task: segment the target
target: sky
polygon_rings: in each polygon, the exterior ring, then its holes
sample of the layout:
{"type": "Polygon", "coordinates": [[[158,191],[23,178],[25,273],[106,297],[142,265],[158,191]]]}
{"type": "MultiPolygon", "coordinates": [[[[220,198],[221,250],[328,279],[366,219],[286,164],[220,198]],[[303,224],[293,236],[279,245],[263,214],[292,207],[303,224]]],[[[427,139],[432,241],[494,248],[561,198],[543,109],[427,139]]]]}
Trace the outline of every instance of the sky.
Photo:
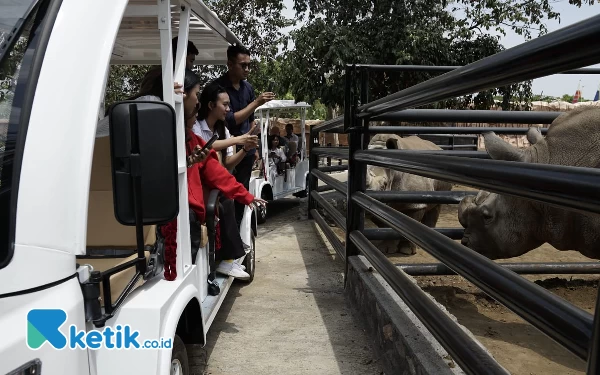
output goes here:
{"type": "MultiPolygon", "coordinates": [[[[580,80],[581,84],[582,95],[584,99],[592,100],[600,84],[600,75],[565,75],[558,74],[533,80],[532,89],[534,94],[540,94],[559,97],[565,94],[574,95],[580,80]]],[[[600,14],[600,5],[597,0],[593,6],[583,5],[580,9],[576,6],[569,4],[567,0],[560,0],[553,3],[553,8],[560,13],[560,24],[558,20],[545,21],[549,33],[594,16],[600,14]]],[[[509,31],[507,31],[507,36],[501,38],[501,42],[507,49],[525,42],[523,37],[509,31]]],[[[284,15],[289,18],[295,18],[293,7],[294,0],[284,0],[285,8],[284,15]]],[[[295,27],[285,28],[283,32],[288,32],[295,27]]],[[[600,64],[589,66],[600,68],[600,64]]],[[[298,27],[302,24],[294,26],[298,27]]]]}

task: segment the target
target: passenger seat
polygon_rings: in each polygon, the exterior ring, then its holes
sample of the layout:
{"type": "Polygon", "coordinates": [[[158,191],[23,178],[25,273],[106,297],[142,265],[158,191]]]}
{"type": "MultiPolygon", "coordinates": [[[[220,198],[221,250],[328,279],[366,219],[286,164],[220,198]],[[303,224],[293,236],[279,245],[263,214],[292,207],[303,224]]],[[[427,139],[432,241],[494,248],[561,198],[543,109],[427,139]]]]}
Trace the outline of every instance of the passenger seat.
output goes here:
{"type": "MultiPolygon", "coordinates": [[[[114,211],[110,151],[110,138],[106,137],[96,138],[94,147],[88,207],[87,236],[86,246],[88,255],[78,257],[78,264],[90,264],[97,271],[104,271],[136,258],[137,256],[136,230],[135,226],[123,226],[115,218],[114,211]],[[100,256],[95,254],[104,254],[100,256]]],[[[113,304],[136,273],[135,266],[111,276],[111,299],[113,304]]],[[[156,225],[144,226],[144,233],[145,245],[153,245],[156,240],[156,225]]],[[[144,280],[140,279],[135,287],[142,285],[144,280]]],[[[146,260],[150,252],[146,251],[146,260]]]]}

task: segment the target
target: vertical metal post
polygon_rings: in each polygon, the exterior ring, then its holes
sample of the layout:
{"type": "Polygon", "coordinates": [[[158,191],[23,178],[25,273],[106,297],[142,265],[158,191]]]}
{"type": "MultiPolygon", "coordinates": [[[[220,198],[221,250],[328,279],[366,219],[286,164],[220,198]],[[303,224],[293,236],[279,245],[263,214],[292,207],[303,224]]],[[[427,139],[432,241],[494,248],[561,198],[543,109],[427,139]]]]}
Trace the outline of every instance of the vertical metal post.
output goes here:
{"type": "MultiPolygon", "coordinates": [[[[362,232],[364,228],[364,211],[357,204],[352,201],[352,196],[358,191],[365,192],[365,175],[366,171],[365,164],[354,161],[354,154],[363,148],[363,130],[357,121],[354,111],[356,107],[355,96],[353,93],[355,66],[346,66],[345,89],[345,101],[344,128],[349,137],[349,150],[347,188],[347,208],[346,231],[345,256],[345,276],[344,281],[346,284],[349,264],[349,257],[359,253],[358,249],[349,236],[352,231],[357,230],[362,232]]],[[[364,69],[361,73],[361,100],[364,83],[364,69]]]]}
{"type": "Polygon", "coordinates": [[[600,375],[600,287],[598,291],[594,316],[594,323],[591,342],[589,343],[589,347],[587,365],[587,375],[600,375]]]}
{"type": "Polygon", "coordinates": [[[315,152],[315,148],[319,147],[319,143],[318,132],[315,131],[313,126],[310,129],[310,139],[309,162],[309,173],[308,200],[308,218],[313,219],[311,212],[312,209],[316,209],[316,203],[311,194],[312,191],[316,191],[318,186],[318,181],[316,177],[312,176],[311,171],[318,168],[319,164],[319,158],[315,152]]]}

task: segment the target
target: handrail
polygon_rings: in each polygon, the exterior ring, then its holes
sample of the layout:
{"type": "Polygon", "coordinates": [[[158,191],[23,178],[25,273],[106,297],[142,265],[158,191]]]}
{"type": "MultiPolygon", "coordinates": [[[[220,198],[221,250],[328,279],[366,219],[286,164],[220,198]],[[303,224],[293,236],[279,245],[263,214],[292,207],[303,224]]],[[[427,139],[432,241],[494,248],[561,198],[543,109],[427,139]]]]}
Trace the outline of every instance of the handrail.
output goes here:
{"type": "Polygon", "coordinates": [[[369,150],[356,152],[354,160],[432,178],[473,186],[500,193],[504,193],[535,200],[556,206],[586,213],[600,213],[600,202],[598,192],[600,184],[600,169],[573,167],[558,165],[537,164],[494,160],[479,160],[449,156],[439,156],[432,153],[428,154],[419,154],[411,151],[397,150],[369,150]]]}

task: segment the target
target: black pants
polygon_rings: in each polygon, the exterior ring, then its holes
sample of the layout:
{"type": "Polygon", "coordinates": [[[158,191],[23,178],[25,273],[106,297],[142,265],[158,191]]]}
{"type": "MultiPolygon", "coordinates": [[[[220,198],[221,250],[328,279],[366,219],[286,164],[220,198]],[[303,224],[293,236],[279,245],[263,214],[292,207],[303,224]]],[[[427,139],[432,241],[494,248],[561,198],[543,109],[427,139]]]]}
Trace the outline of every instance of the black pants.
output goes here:
{"type": "MultiPolygon", "coordinates": [[[[235,168],[233,173],[237,181],[243,185],[248,191],[250,179],[254,162],[254,155],[247,154],[242,160],[235,168]]],[[[245,206],[244,204],[238,203],[236,200],[235,205],[235,215],[237,223],[238,229],[240,225],[243,217],[245,206]]]]}
{"type": "Polygon", "coordinates": [[[236,221],[234,213],[235,209],[233,200],[221,197],[219,205],[219,222],[220,226],[221,248],[216,254],[217,260],[237,259],[245,255],[243,244],[236,221]]]}

